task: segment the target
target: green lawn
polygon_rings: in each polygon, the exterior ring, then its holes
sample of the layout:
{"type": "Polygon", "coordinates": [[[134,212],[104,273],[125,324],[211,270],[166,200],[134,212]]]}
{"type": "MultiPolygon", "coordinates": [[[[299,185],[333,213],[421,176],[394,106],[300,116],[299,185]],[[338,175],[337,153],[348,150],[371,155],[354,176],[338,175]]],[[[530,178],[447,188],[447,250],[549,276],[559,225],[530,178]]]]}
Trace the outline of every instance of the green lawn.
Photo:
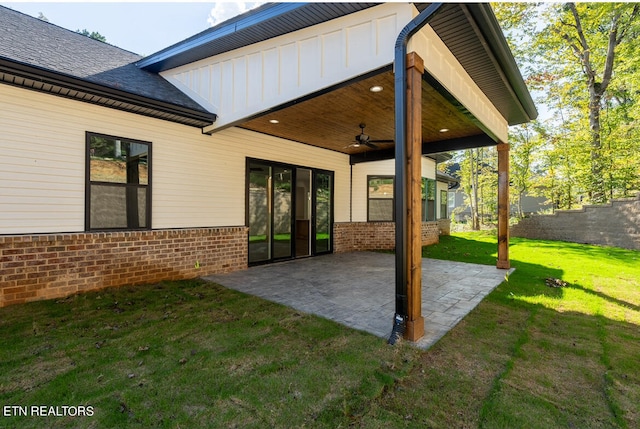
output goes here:
{"type": "MultiPolygon", "coordinates": [[[[0,309],[0,428],[82,427],[253,428],[277,427],[452,428],[640,428],[640,252],[559,242],[512,239],[510,253],[515,272],[444,338],[426,352],[405,345],[387,346],[384,340],[253,297],[199,281],[170,282],[140,287],[126,287],[0,309]],[[93,417],[7,417],[31,405],[92,407],[93,417]],[[565,287],[553,288],[545,285],[548,278],[566,281],[565,287]]],[[[426,257],[495,264],[495,236],[475,233],[443,237],[441,244],[424,248],[426,257]]]]}

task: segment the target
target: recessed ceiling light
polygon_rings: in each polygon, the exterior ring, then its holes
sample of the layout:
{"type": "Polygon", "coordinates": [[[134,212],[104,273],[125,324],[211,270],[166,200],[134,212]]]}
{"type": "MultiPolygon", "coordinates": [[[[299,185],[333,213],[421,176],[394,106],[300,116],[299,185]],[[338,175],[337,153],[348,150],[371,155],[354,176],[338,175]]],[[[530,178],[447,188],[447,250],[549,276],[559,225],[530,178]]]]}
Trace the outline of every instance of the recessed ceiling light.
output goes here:
{"type": "Polygon", "coordinates": [[[275,119],[270,119],[269,122],[273,124],[278,124],[279,122],[279,120],[275,119]]]}
{"type": "Polygon", "coordinates": [[[383,90],[383,87],[378,85],[374,86],[373,86],[369,89],[370,91],[375,93],[380,92],[383,90]]]}
{"type": "Polygon", "coordinates": [[[449,131],[449,129],[447,128],[443,128],[438,131],[441,133],[445,133],[449,131]]]}

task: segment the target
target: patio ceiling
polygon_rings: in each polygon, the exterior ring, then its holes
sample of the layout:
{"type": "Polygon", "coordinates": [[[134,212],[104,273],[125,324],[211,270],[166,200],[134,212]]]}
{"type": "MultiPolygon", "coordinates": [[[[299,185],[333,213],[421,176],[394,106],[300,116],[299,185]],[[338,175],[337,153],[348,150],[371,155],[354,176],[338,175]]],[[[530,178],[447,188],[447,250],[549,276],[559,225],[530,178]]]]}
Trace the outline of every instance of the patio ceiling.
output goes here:
{"type": "MultiPolygon", "coordinates": [[[[327,90],[303,100],[298,100],[265,113],[239,125],[243,128],[270,135],[352,155],[372,155],[376,152],[391,154],[394,143],[376,144],[377,148],[373,149],[364,145],[359,147],[349,146],[360,132],[359,124],[366,124],[365,133],[373,140],[394,140],[394,73],[388,68],[351,82],[327,90]],[[383,87],[381,92],[373,92],[369,89],[376,86],[383,87]]],[[[472,138],[478,136],[476,147],[486,145],[488,141],[487,136],[470,115],[461,108],[453,104],[424,79],[422,85],[422,132],[424,146],[438,142],[437,146],[446,150],[456,150],[476,140],[472,138]]]]}

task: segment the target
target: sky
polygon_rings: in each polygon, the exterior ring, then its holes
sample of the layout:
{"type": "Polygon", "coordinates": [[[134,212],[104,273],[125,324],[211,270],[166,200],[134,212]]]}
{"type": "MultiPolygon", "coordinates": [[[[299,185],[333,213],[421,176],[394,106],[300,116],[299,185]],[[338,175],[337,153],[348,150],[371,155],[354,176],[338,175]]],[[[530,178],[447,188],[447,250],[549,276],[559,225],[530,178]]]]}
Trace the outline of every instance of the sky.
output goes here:
{"type": "Polygon", "coordinates": [[[1,5],[38,18],[41,12],[51,23],[73,31],[86,29],[90,32],[97,32],[105,37],[108,43],[144,56],[152,54],[200,32],[216,24],[261,4],[257,2],[96,2],[9,2],[0,0],[1,5]]]}

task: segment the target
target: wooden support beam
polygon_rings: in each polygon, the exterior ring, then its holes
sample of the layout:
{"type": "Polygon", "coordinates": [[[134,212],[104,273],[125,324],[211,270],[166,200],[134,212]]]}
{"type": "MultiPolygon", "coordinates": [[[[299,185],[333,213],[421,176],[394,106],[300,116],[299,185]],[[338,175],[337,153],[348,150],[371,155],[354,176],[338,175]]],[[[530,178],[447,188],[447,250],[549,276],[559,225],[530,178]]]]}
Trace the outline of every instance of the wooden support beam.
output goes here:
{"type": "Polygon", "coordinates": [[[406,215],[407,241],[405,245],[407,257],[407,314],[405,338],[411,341],[416,341],[424,335],[424,319],[421,313],[422,301],[421,292],[422,268],[422,242],[421,238],[422,224],[422,213],[421,209],[422,195],[421,187],[422,179],[421,169],[422,149],[422,76],[424,72],[424,64],[422,58],[415,53],[408,53],[406,62],[407,70],[407,157],[406,161],[407,183],[406,193],[407,199],[407,213],[398,215],[406,215]]]}
{"type": "Polygon", "coordinates": [[[509,252],[509,218],[510,214],[509,193],[509,144],[503,143],[497,144],[498,156],[498,248],[497,268],[506,269],[510,269],[509,252]]]}

